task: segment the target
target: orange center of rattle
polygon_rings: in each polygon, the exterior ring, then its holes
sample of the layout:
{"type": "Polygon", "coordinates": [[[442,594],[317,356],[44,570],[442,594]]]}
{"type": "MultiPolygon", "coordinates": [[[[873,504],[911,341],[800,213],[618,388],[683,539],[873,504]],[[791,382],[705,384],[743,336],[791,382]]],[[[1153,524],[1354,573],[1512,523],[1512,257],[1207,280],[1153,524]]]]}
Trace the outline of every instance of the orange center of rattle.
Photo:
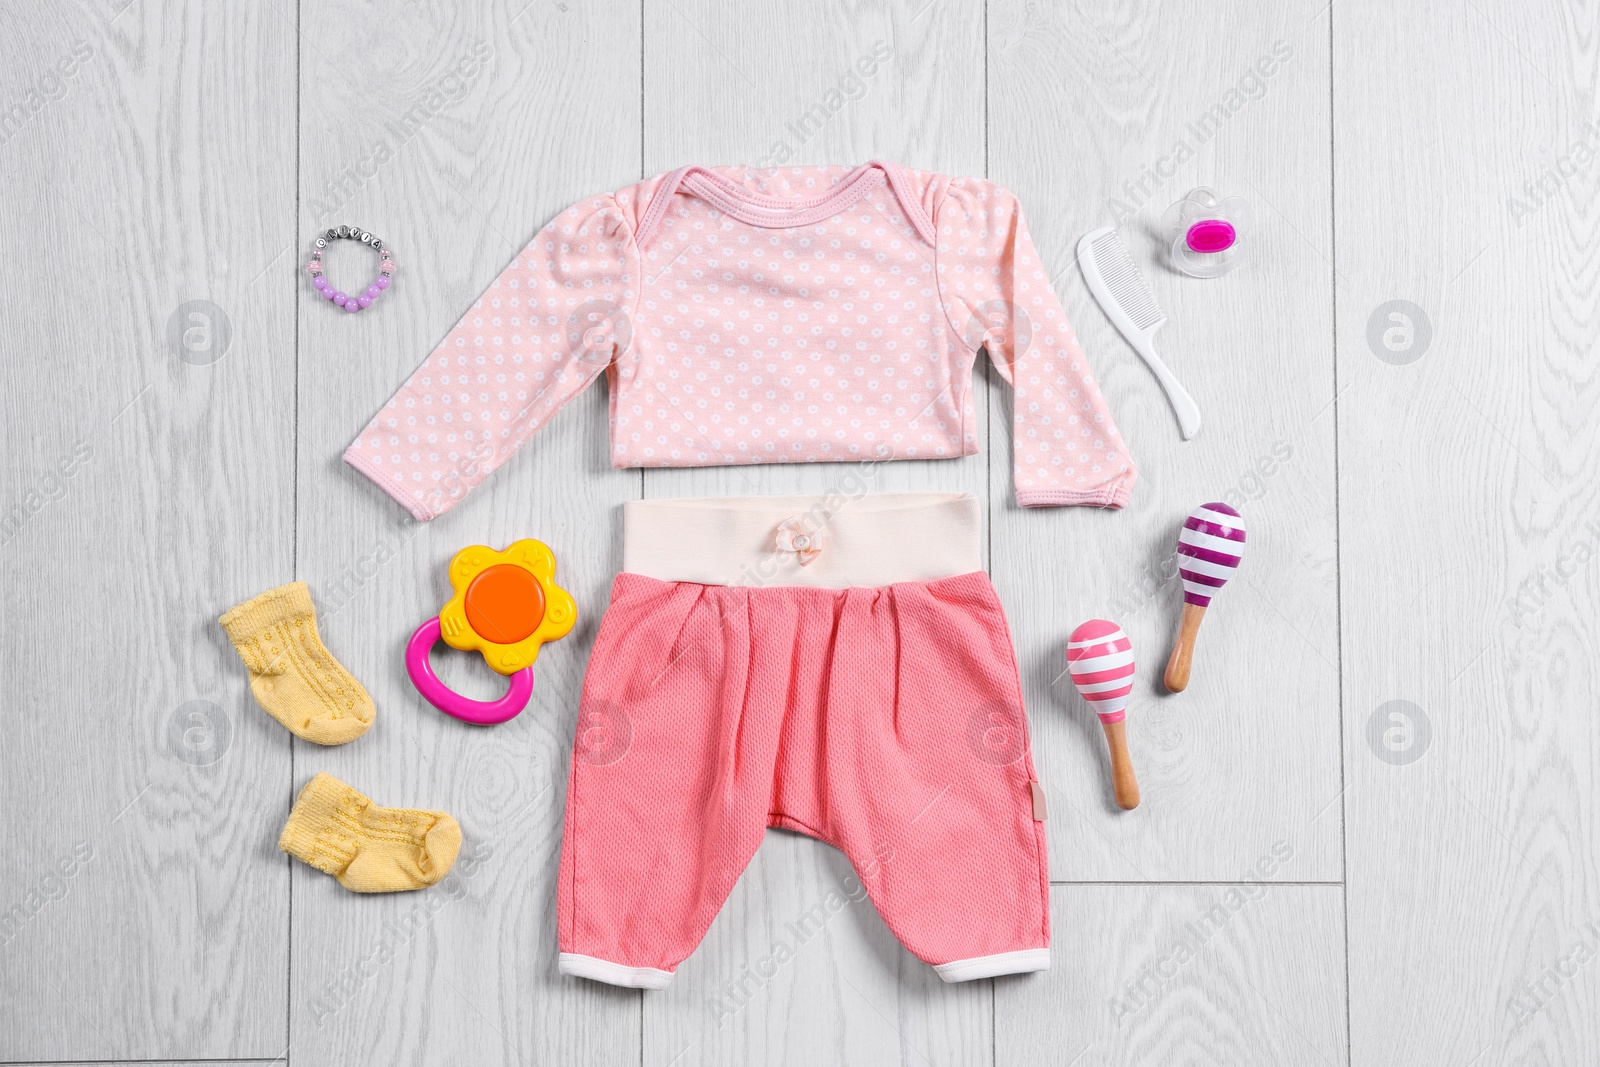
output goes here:
{"type": "Polygon", "coordinates": [[[534,575],[524,568],[510,564],[499,564],[488,568],[471,581],[464,595],[464,609],[469,625],[483,638],[499,644],[514,644],[530,636],[543,620],[546,607],[544,593],[534,575]]]}

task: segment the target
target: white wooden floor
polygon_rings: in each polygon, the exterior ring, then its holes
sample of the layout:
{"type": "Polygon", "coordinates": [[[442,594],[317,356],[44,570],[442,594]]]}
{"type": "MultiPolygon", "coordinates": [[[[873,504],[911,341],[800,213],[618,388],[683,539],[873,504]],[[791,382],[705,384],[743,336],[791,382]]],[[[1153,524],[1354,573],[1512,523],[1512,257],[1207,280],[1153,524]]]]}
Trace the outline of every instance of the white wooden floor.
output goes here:
{"type": "MultiPolygon", "coordinates": [[[[356,1064],[1078,1064],[1600,1064],[1600,477],[1600,7],[1549,0],[1172,0],[1111,6],[1067,0],[718,0],[66,1],[0,6],[0,323],[4,330],[0,644],[0,1061],[356,1064]],[[817,466],[622,473],[608,468],[604,391],[588,393],[457,511],[422,527],[338,461],[341,450],[528,237],[567,203],[685,163],[858,162],[873,157],[1000,181],[1017,193],[1144,476],[1127,511],[1018,510],[1011,501],[1009,389],[986,371],[983,455],[879,468],[874,489],[965,488],[988,500],[989,566],[1014,628],[1049,817],[1055,964],[1048,974],[947,986],[899,947],[869,903],[849,904],[770,978],[760,977],[789,923],[844,883],[845,859],[817,842],[774,832],[670,990],[642,995],[556,975],[553,893],[576,694],[619,551],[618,503],[636,497],[818,489],[837,473],[817,466]],[[530,535],[551,543],[584,615],[574,636],[545,650],[530,712],[485,732],[427,708],[403,675],[403,640],[443,600],[443,565],[458,547],[530,535]],[[466,828],[468,855],[447,887],[364,899],[274,849],[294,791],[322,769],[389,803],[448,809],[466,828]],[[376,728],[339,750],[296,743],[251,702],[245,672],[213,620],[232,603],[297,576],[311,583],[328,643],[377,700],[376,728]],[[1183,444],[1154,381],[1091,301],[1072,257],[1081,233],[1117,219],[1171,321],[1160,343],[1207,416],[1202,436],[1183,444]],[[1181,604],[1167,565],[1181,515],[1208,498],[1237,502],[1251,526],[1249,556],[1206,620],[1191,691],[1164,697],[1158,679],[1181,604]],[[1096,614],[1120,620],[1144,664],[1129,722],[1145,803],[1131,815],[1112,805],[1100,732],[1060,673],[1065,634],[1096,614]],[[1155,229],[1163,208],[1199,183],[1249,197],[1259,217],[1248,264],[1221,282],[1189,280],[1160,265],[1155,229]],[[315,231],[345,221],[371,228],[395,246],[401,278],[378,312],[346,317],[312,298],[300,269],[315,231]],[[886,47],[893,56],[864,78],[855,63],[886,47]]],[[[354,248],[331,269],[367,270],[354,248]]]]}

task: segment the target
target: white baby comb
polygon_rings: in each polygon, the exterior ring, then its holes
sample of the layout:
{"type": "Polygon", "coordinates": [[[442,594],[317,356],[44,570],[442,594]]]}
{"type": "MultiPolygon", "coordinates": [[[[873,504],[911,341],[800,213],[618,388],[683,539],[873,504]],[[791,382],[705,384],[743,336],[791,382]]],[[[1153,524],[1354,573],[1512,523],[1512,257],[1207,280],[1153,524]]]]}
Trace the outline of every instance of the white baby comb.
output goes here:
{"type": "Polygon", "coordinates": [[[1115,229],[1108,226],[1088,233],[1078,243],[1078,260],[1089,288],[1104,312],[1152,371],[1162,386],[1178,420],[1183,440],[1192,439],[1200,429],[1201,417],[1196,403],[1157,354],[1153,345],[1153,335],[1167,321],[1115,229]]]}

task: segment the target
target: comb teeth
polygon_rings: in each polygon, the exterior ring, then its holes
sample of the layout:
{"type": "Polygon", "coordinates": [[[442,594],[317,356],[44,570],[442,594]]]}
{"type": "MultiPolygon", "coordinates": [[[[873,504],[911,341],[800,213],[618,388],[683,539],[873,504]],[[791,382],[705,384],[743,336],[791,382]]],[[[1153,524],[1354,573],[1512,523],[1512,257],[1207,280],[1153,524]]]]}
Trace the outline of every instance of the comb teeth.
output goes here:
{"type": "Polygon", "coordinates": [[[1156,303],[1152,293],[1128,252],[1117,231],[1113,230],[1092,242],[1091,249],[1096,266],[1113,299],[1141,331],[1149,329],[1166,318],[1156,303]]]}

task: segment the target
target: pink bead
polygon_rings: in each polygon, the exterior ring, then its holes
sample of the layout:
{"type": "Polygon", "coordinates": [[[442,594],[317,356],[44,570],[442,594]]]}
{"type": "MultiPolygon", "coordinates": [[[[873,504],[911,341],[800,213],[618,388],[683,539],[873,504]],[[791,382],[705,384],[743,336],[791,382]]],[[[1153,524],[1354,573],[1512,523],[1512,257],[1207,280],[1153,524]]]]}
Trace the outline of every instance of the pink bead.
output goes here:
{"type": "Polygon", "coordinates": [[[320,290],[328,288],[330,284],[324,276],[319,274],[314,277],[313,284],[316,289],[320,290]]]}
{"type": "Polygon", "coordinates": [[[360,308],[364,309],[370,307],[373,301],[373,297],[365,294],[357,298],[357,302],[360,308]]]}
{"type": "Polygon", "coordinates": [[[380,295],[382,291],[378,285],[374,284],[369,286],[365,292],[366,296],[376,299],[380,295]]]}
{"type": "Polygon", "coordinates": [[[350,299],[343,305],[345,311],[354,313],[360,310],[360,306],[355,299],[350,299]]]}
{"type": "Polygon", "coordinates": [[[335,293],[332,299],[337,306],[345,306],[349,299],[347,295],[341,291],[335,293]]]}
{"type": "Polygon", "coordinates": [[[375,284],[380,289],[386,289],[390,286],[391,282],[390,278],[386,275],[380,275],[375,284]]]}

